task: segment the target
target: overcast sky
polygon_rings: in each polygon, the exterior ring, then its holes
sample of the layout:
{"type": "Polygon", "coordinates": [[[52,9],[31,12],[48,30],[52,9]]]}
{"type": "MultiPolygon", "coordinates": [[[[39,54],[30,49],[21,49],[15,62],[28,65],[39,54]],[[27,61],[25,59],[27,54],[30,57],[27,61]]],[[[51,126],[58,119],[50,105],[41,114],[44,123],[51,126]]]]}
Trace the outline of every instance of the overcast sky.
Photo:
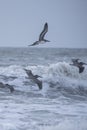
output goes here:
{"type": "Polygon", "coordinates": [[[47,43],[42,46],[43,45],[39,45],[39,46],[44,47],[70,47],[78,47],[87,48],[87,0],[0,0],[0,46],[8,46],[15,47],[17,46],[22,47],[26,47],[30,44],[31,44],[37,40],[38,40],[39,35],[43,28],[45,22],[48,22],[48,33],[47,33],[45,38],[51,41],[52,42],[47,43]]]}

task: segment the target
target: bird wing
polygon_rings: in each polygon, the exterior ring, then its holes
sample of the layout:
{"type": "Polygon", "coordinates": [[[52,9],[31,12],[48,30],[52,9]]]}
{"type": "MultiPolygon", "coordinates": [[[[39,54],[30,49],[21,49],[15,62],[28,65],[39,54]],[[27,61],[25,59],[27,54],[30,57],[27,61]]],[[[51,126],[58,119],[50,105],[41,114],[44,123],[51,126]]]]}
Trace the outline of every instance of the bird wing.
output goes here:
{"type": "Polygon", "coordinates": [[[14,91],[14,87],[8,84],[5,84],[5,88],[6,87],[10,89],[10,92],[13,92],[14,91]]]}
{"type": "Polygon", "coordinates": [[[39,43],[39,41],[37,41],[32,44],[28,46],[31,46],[38,45],[39,43]]]}
{"type": "Polygon", "coordinates": [[[73,64],[74,63],[77,63],[79,59],[72,59],[73,64]]]}
{"type": "Polygon", "coordinates": [[[87,63],[81,62],[78,63],[82,65],[87,65],[87,63]]]}
{"type": "Polygon", "coordinates": [[[33,76],[32,71],[30,70],[24,69],[26,73],[29,77],[32,76],[33,76]]]}
{"type": "Polygon", "coordinates": [[[45,23],[44,27],[41,33],[40,32],[39,41],[41,41],[43,39],[48,30],[48,23],[45,23]]]}
{"type": "Polygon", "coordinates": [[[35,78],[42,78],[42,77],[38,75],[34,75],[35,78]]]}
{"type": "Polygon", "coordinates": [[[39,89],[42,89],[42,81],[37,79],[35,79],[34,82],[38,85],[39,89]]]}
{"type": "Polygon", "coordinates": [[[79,67],[79,73],[82,73],[84,71],[84,67],[79,67]]]}

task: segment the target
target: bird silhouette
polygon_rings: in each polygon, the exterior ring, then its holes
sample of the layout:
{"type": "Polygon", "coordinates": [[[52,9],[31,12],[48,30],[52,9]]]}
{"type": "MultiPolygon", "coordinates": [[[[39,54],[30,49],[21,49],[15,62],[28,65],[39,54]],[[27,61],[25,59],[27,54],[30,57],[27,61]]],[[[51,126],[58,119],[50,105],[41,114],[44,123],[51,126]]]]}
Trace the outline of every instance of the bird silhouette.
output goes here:
{"type": "Polygon", "coordinates": [[[11,91],[9,92],[13,92],[14,90],[13,86],[8,84],[3,84],[1,81],[0,83],[0,87],[3,88],[7,88],[11,91]]]}
{"type": "Polygon", "coordinates": [[[30,79],[35,83],[38,85],[39,89],[42,89],[42,81],[37,78],[42,77],[38,75],[33,75],[33,74],[31,70],[24,69],[29,78],[30,79]]]}
{"type": "Polygon", "coordinates": [[[81,62],[77,61],[81,59],[72,59],[73,64],[69,64],[75,66],[79,68],[79,73],[82,73],[84,71],[85,67],[82,65],[87,65],[87,64],[83,62],[81,62]]]}
{"type": "Polygon", "coordinates": [[[46,42],[51,42],[48,40],[44,39],[45,34],[48,32],[48,23],[45,23],[44,27],[42,31],[39,36],[39,40],[28,46],[34,46],[40,44],[42,44],[46,42]]]}

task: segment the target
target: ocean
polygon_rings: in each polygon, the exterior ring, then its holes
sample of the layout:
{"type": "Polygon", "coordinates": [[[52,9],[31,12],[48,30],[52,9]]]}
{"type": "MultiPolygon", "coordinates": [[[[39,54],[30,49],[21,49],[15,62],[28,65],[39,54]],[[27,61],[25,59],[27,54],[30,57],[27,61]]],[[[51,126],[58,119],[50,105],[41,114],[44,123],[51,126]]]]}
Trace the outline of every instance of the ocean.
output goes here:
{"type": "Polygon", "coordinates": [[[27,47],[23,48],[1,47],[0,50],[0,83],[12,85],[14,88],[14,92],[11,93],[8,88],[0,88],[0,130],[87,130],[87,68],[86,64],[83,73],[79,73],[79,69],[77,67],[69,65],[72,63],[71,59],[78,58],[83,62],[87,62],[87,49],[71,49],[63,48],[65,49],[59,48],[35,48],[31,47],[31,48],[27,47]],[[29,79],[24,69],[26,69],[31,70],[34,75],[38,75],[42,77],[38,79],[42,81],[42,90],[39,90],[38,85],[33,82],[29,79]]]}

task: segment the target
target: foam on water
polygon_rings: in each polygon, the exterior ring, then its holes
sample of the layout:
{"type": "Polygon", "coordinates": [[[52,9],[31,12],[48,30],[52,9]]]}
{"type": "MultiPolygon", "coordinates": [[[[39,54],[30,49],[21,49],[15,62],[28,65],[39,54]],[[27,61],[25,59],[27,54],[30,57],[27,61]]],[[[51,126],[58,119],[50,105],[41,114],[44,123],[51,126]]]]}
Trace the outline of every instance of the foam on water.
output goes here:
{"type": "Polygon", "coordinates": [[[4,83],[4,84],[8,83],[14,87],[15,90],[12,94],[8,89],[2,88],[0,88],[0,129],[3,130],[74,130],[82,130],[86,130],[87,128],[86,121],[87,123],[87,66],[85,66],[85,70],[80,74],[78,68],[74,66],[70,66],[70,61],[72,57],[76,58],[81,57],[84,61],[82,62],[87,62],[86,56],[87,50],[78,51],[74,49],[70,50],[70,51],[66,49],[62,50],[63,49],[41,49],[31,49],[25,48],[21,49],[17,48],[18,49],[10,48],[6,49],[2,48],[0,52],[0,56],[2,62],[0,64],[0,82],[4,83]],[[39,78],[39,80],[42,80],[43,85],[43,89],[39,90],[38,86],[29,79],[25,71],[24,72],[24,68],[32,70],[32,73],[40,75],[43,78],[39,78]]]}
{"type": "MultiPolygon", "coordinates": [[[[48,88],[48,86],[51,87],[49,86],[56,87],[54,86],[60,87],[66,89],[67,87],[67,90],[73,89],[77,91],[78,89],[82,90],[87,91],[87,85],[86,87],[87,80],[86,82],[87,76],[87,67],[85,67],[85,69],[83,73],[79,74],[78,68],[76,67],[70,66],[69,63],[65,62],[59,62],[55,64],[51,64],[46,66],[39,65],[35,66],[26,66],[25,68],[28,69],[32,70],[33,73],[41,76],[43,77],[39,79],[42,80],[43,84],[43,88],[44,90],[48,88]]],[[[11,81],[9,77],[9,79],[10,80],[6,81],[5,82],[2,77],[1,80],[0,81],[5,83],[9,83],[11,85],[18,86],[15,88],[19,87],[22,87],[22,89],[27,85],[24,85],[24,82],[30,82],[30,81],[27,77],[27,75],[25,71],[24,71],[24,67],[16,65],[11,65],[13,66],[4,67],[0,67],[0,72],[1,78],[2,76],[6,76],[8,77],[12,76],[17,77],[16,79],[12,80],[11,81]]],[[[34,85],[33,83],[32,87],[34,85]]],[[[27,90],[28,92],[28,89],[27,90]]]]}

